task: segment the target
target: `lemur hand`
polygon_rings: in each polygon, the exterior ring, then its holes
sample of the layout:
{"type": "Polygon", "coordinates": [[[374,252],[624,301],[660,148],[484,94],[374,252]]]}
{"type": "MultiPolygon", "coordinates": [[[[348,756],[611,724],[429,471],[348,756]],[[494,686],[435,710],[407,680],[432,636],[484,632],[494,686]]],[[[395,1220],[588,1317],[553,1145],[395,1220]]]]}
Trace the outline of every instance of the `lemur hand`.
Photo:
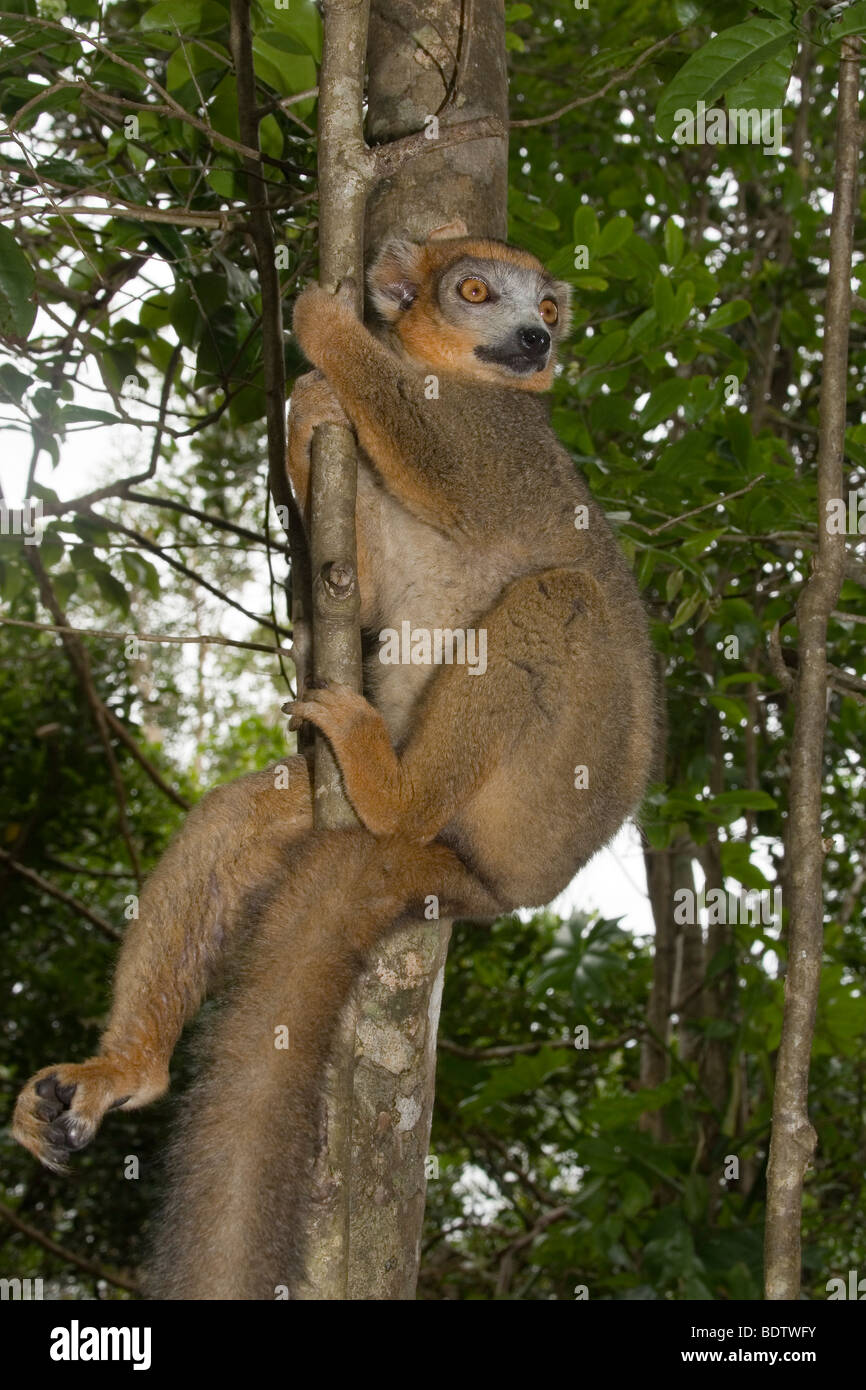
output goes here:
{"type": "Polygon", "coordinates": [[[333,346],[335,333],[338,337],[341,330],[358,321],[354,311],[355,293],[355,283],[350,277],[343,281],[335,294],[331,294],[317,285],[312,285],[303,290],[295,302],[292,324],[293,332],[308,359],[320,367],[323,350],[328,346],[333,346]]]}

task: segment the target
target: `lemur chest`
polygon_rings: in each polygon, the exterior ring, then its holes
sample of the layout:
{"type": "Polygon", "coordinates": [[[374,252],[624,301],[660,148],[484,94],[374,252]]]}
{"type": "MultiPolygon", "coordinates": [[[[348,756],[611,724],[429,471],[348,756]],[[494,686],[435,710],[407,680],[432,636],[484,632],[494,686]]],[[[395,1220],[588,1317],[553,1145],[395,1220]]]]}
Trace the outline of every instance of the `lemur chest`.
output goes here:
{"type": "Polygon", "coordinates": [[[475,624],[524,565],[509,543],[478,545],[446,535],[410,513],[378,484],[362,461],[358,476],[358,535],[361,554],[362,618],[367,635],[369,653],[365,675],[366,692],[382,714],[394,742],[399,745],[411,724],[413,710],[425,686],[442,663],[461,662],[480,668],[486,657],[486,637],[475,624]]]}

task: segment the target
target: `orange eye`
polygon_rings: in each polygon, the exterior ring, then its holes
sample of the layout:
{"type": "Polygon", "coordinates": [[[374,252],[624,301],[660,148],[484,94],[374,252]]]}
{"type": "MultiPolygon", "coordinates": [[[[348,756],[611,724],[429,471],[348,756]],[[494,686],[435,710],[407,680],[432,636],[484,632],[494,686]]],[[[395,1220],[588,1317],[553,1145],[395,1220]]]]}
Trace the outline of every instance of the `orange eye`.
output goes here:
{"type": "Polygon", "coordinates": [[[468,302],[478,304],[489,300],[490,292],[488,287],[481,279],[472,277],[459,282],[458,290],[462,298],[468,302]]]}
{"type": "Polygon", "coordinates": [[[545,323],[551,326],[557,323],[559,316],[558,306],[553,299],[547,298],[542,300],[539,307],[542,318],[545,323]]]}

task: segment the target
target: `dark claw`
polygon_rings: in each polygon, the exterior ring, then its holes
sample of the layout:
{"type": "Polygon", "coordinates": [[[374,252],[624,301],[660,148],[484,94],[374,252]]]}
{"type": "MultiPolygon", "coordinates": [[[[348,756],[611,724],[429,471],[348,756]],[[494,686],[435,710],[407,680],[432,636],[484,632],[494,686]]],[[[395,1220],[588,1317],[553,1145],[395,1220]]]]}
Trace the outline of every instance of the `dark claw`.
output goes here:
{"type": "Polygon", "coordinates": [[[125,1104],[131,1097],[131,1092],[130,1094],[119,1098],[110,1103],[109,1109],[119,1108],[125,1104]]]}

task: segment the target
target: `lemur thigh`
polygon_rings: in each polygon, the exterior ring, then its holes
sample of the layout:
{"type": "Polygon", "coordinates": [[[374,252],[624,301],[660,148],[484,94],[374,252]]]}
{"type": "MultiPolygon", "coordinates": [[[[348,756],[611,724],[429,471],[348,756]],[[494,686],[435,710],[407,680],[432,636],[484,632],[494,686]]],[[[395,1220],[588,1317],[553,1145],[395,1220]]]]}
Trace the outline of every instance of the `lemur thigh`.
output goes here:
{"type": "Polygon", "coordinates": [[[131,1109],[149,1102],[167,1090],[170,1057],[181,1032],[217,979],[240,909],[249,893],[281,873],[286,845],[312,828],[309,771],[304,758],[298,757],[213,790],[195,807],[146,884],[139,905],[139,916],[127,929],[117,965],[111,1013],[96,1056],[80,1064],[61,1064],[41,1069],[23,1088],[15,1108],[14,1136],[49,1166],[62,1167],[65,1153],[89,1143],[107,1110],[121,1106],[131,1109]]]}
{"type": "Polygon", "coordinates": [[[575,642],[569,630],[572,619],[592,608],[603,622],[603,600],[594,579],[578,571],[557,568],[526,576],[512,583],[491,611],[477,620],[476,629],[486,634],[487,670],[474,675],[466,664],[441,666],[425,693],[408,744],[399,756],[394,750],[381,717],[366,700],[343,687],[306,691],[303,701],[295,705],[294,719],[312,722],[329,738],[340,766],[348,795],[361,821],[375,834],[399,833],[425,842],[447,825],[514,747],[522,746],[528,725],[554,721],[566,698],[575,642]]]}

